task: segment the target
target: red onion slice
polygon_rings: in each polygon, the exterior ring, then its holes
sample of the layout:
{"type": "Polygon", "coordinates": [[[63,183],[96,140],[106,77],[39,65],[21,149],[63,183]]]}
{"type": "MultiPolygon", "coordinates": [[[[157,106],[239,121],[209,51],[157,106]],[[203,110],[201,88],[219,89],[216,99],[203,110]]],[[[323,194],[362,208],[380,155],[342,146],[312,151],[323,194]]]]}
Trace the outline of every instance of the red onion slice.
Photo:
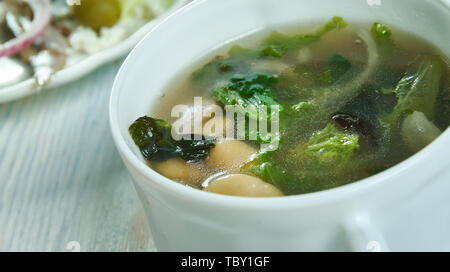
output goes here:
{"type": "Polygon", "coordinates": [[[31,24],[30,30],[17,37],[6,42],[0,45],[0,57],[9,56],[15,54],[19,52],[25,47],[33,43],[38,37],[42,35],[50,23],[52,15],[51,10],[51,5],[49,0],[32,0],[27,2],[33,11],[33,20],[31,24]]]}

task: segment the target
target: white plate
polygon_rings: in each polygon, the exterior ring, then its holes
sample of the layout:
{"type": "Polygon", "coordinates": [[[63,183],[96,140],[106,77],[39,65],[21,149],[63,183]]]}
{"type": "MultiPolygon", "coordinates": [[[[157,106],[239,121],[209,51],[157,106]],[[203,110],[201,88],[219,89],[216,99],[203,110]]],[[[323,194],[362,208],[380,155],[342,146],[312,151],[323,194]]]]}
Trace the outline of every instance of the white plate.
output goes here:
{"type": "MultiPolygon", "coordinates": [[[[147,33],[172,12],[189,2],[191,0],[176,0],[172,6],[164,13],[160,16],[152,20],[140,28],[134,33],[126,39],[112,47],[99,52],[88,57],[77,63],[57,72],[53,75],[49,84],[43,89],[47,89],[55,87],[71,82],[84,76],[106,63],[117,59],[127,54],[145,35],[147,33]]],[[[42,91],[36,88],[34,78],[30,78],[16,84],[6,87],[0,89],[0,104],[14,100],[42,91]]]]}

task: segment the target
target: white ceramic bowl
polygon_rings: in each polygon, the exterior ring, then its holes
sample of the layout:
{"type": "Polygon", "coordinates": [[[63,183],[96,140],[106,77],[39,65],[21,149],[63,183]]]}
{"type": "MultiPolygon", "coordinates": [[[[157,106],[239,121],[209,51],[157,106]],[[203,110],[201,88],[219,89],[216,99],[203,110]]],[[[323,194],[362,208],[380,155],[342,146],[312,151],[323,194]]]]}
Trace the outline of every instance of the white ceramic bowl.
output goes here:
{"type": "Polygon", "coordinates": [[[296,251],[393,250],[397,251],[432,250],[450,250],[450,174],[449,169],[450,133],[449,129],[434,142],[416,155],[384,172],[349,185],[315,193],[277,198],[250,198],[216,195],[181,185],[162,176],[147,166],[128,133],[128,127],[138,117],[149,114],[169,83],[195,60],[217,47],[260,29],[292,22],[326,21],[334,15],[342,16],[348,21],[380,21],[417,34],[434,43],[450,57],[450,44],[448,30],[450,23],[450,11],[441,2],[427,0],[381,0],[381,6],[376,5],[377,1],[355,0],[336,1],[332,0],[309,1],[305,0],[210,0],[193,2],[169,17],[144,38],[126,59],[114,83],[110,104],[110,119],[113,137],[120,153],[133,178],[136,189],[146,210],[157,249],[164,251],[296,251]]]}
{"type": "MultiPolygon", "coordinates": [[[[149,31],[170,14],[190,1],[191,0],[176,0],[170,8],[160,16],[148,22],[127,38],[119,43],[109,48],[89,56],[77,63],[56,72],[52,77],[48,85],[43,88],[48,89],[60,86],[69,83],[82,77],[88,74],[102,65],[120,58],[126,55],[149,31]]],[[[9,86],[0,88],[0,104],[12,101],[41,91],[43,91],[35,87],[35,78],[31,78],[9,86]]]]}

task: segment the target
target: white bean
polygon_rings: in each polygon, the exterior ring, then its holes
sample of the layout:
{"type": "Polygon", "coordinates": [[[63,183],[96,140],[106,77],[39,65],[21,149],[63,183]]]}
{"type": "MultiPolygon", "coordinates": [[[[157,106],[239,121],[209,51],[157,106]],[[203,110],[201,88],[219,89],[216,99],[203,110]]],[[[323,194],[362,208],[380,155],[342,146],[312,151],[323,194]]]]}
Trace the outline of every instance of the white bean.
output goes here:
{"type": "Polygon", "coordinates": [[[417,152],[426,146],[438,137],[442,133],[432,122],[428,120],[424,113],[416,111],[412,114],[407,116],[403,122],[402,127],[402,135],[404,140],[407,145],[412,151],[417,152]]]}
{"type": "Polygon", "coordinates": [[[242,141],[234,140],[223,140],[216,143],[215,147],[211,149],[210,154],[207,160],[210,165],[214,167],[226,170],[233,170],[238,169],[244,164],[252,159],[252,157],[258,152],[253,148],[247,144],[242,141]]]}
{"type": "Polygon", "coordinates": [[[231,175],[223,176],[211,182],[204,190],[210,192],[220,194],[236,196],[255,197],[269,197],[284,196],[277,188],[270,184],[263,181],[257,177],[243,174],[233,174],[231,175]]]}
{"type": "Polygon", "coordinates": [[[154,163],[154,169],[161,174],[170,179],[178,181],[185,181],[190,183],[195,182],[200,182],[204,179],[207,174],[205,170],[203,170],[200,164],[192,164],[187,162],[180,158],[173,158],[162,162],[154,163]]]}
{"type": "Polygon", "coordinates": [[[203,129],[203,135],[217,137],[218,139],[222,139],[227,137],[227,130],[230,130],[230,136],[231,137],[234,135],[231,135],[234,131],[234,127],[233,120],[223,116],[221,117],[216,117],[209,120],[204,124],[203,129]]]}

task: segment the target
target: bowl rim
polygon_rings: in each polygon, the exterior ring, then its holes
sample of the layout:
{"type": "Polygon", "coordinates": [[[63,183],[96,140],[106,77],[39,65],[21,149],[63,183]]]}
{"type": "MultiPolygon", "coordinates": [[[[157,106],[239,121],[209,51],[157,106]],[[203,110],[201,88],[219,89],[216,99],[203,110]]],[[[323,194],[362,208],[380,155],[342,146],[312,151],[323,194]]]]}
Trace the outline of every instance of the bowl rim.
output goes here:
{"type": "Polygon", "coordinates": [[[441,146],[446,143],[450,144],[450,129],[446,129],[437,139],[417,153],[382,172],[348,184],[325,190],[310,193],[277,197],[249,197],[222,195],[203,191],[174,181],[158,173],[141,160],[128,146],[120,130],[118,118],[118,108],[119,98],[124,89],[119,87],[122,75],[128,66],[133,64],[129,62],[138,49],[153,33],[164,27],[165,23],[173,17],[179,16],[210,0],[197,0],[189,3],[165,18],[143,37],[139,43],[134,47],[122,64],[114,80],[110,97],[109,110],[109,121],[113,139],[124,161],[128,162],[127,165],[145,178],[147,182],[153,182],[162,190],[181,200],[200,203],[204,205],[213,205],[217,207],[240,209],[245,208],[251,210],[263,210],[268,211],[304,208],[326,205],[354,197],[377,187],[400,182],[402,180],[392,180],[392,176],[400,176],[413,169],[420,166],[421,162],[432,158],[435,153],[442,149],[441,146]]]}

